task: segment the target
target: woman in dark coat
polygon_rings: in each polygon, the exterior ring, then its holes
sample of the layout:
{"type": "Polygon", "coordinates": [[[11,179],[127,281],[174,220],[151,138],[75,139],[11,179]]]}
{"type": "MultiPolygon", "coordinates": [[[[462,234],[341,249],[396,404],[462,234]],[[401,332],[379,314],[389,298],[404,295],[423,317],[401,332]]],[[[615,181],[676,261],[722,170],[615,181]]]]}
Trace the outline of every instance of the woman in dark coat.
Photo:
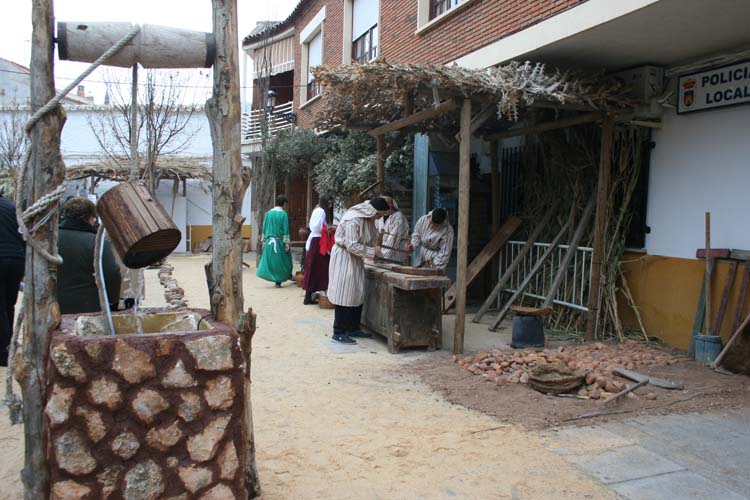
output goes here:
{"type": "MultiPolygon", "coordinates": [[[[58,250],[64,262],[58,267],[57,295],[61,313],[67,314],[97,312],[101,311],[94,275],[94,262],[96,231],[95,226],[97,219],[94,202],[82,197],[75,197],[66,202],[63,209],[63,219],[59,227],[58,250]]],[[[103,276],[107,292],[108,301],[112,310],[116,310],[118,304],[121,281],[120,271],[111,249],[109,242],[105,240],[102,258],[103,276]]]]}

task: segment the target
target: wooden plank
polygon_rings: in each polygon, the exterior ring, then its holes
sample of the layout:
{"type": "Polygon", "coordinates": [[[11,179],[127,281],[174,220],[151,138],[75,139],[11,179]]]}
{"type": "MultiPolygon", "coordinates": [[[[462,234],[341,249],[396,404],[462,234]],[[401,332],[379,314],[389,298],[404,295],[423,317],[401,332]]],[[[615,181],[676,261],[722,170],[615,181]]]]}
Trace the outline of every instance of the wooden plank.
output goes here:
{"type": "Polygon", "coordinates": [[[391,132],[397,131],[404,128],[421,122],[426,120],[435,118],[441,115],[454,110],[459,107],[459,102],[453,99],[441,103],[436,107],[423,110],[387,124],[368,131],[371,136],[376,137],[391,132]]]}
{"type": "Polygon", "coordinates": [[[492,323],[489,329],[495,331],[506,315],[515,301],[521,297],[535,275],[544,264],[547,259],[561,242],[571,223],[570,220],[568,220],[539,259],[534,264],[529,272],[521,284],[495,318],[492,323]]]}
{"type": "Polygon", "coordinates": [[[560,265],[557,273],[551,285],[545,300],[543,307],[551,307],[558,290],[562,283],[564,278],[567,274],[568,267],[576,252],[579,244],[588,225],[593,212],[594,202],[593,197],[588,203],[573,236],[568,249],[560,265]]]}
{"type": "Polygon", "coordinates": [[[478,323],[486,313],[512,275],[534,245],[542,232],[552,218],[559,204],[557,199],[545,214],[528,239],[518,254],[500,278],[495,287],[472,319],[473,323],[478,323]]]}
{"type": "Polygon", "coordinates": [[[711,314],[712,290],[712,272],[713,268],[710,257],[711,253],[710,240],[710,212],[705,212],[705,234],[706,242],[705,249],[707,255],[705,259],[706,287],[706,295],[705,308],[706,312],[705,327],[705,335],[710,337],[712,324],[711,323],[712,318],[711,314]]]}
{"type": "Polygon", "coordinates": [[[721,300],[714,325],[713,330],[718,335],[720,335],[724,317],[727,309],[730,294],[736,275],[738,264],[736,261],[731,261],[724,287],[721,300]]]}
{"type": "Polygon", "coordinates": [[[454,333],[453,354],[462,354],[464,350],[464,341],[466,294],[467,283],[468,237],[470,194],[470,175],[471,103],[470,99],[465,99],[462,105],[460,122],[461,126],[461,138],[459,150],[459,184],[457,260],[456,289],[456,309],[454,333]]]}
{"type": "Polygon", "coordinates": [[[600,291],[602,262],[604,255],[605,234],[607,225],[607,212],[611,172],[611,155],[614,137],[615,118],[610,113],[605,120],[602,129],[599,172],[597,184],[595,228],[589,292],[587,325],[584,339],[589,342],[595,339],[598,327],[599,306],[601,302],[600,291]]]}
{"type": "Polygon", "coordinates": [[[524,306],[519,306],[515,305],[510,308],[516,314],[526,316],[546,316],[550,315],[553,311],[552,307],[547,306],[540,308],[524,306]]]}
{"type": "Polygon", "coordinates": [[[735,314],[731,329],[731,331],[736,331],[741,321],[747,294],[748,286],[750,283],[750,261],[745,261],[743,265],[743,277],[735,308],[735,314]]]}
{"type": "Polygon", "coordinates": [[[635,390],[648,384],[650,382],[647,380],[643,380],[609,397],[602,402],[602,404],[606,404],[610,402],[618,399],[635,390]]]}
{"type": "MultiPolygon", "coordinates": [[[[491,240],[473,260],[467,269],[467,281],[466,286],[470,285],[473,281],[486,265],[505,245],[510,238],[520,226],[522,222],[520,218],[514,216],[509,218],[500,230],[496,232],[491,240]]],[[[445,311],[451,308],[455,302],[456,294],[456,285],[454,284],[445,293],[445,311]]]]}
{"type": "Polygon", "coordinates": [[[739,335],[741,334],[748,325],[750,325],[750,315],[748,315],[739,327],[735,331],[720,353],[716,358],[711,364],[711,368],[715,369],[720,366],[722,360],[739,335]]]}
{"type": "MultiPolygon", "coordinates": [[[[474,117],[472,118],[471,125],[471,133],[472,135],[485,123],[491,118],[497,114],[497,104],[492,103],[486,106],[474,117]]],[[[457,142],[460,142],[460,131],[454,137],[457,142]]]]}
{"type": "Polygon", "coordinates": [[[521,136],[532,135],[554,130],[595,122],[603,119],[604,115],[600,112],[594,112],[542,123],[527,127],[503,131],[485,136],[485,140],[494,140],[521,136]]]}
{"type": "MultiPolygon", "coordinates": [[[[710,248],[711,259],[726,259],[735,258],[732,255],[733,251],[727,248],[710,248]]],[[[706,248],[701,248],[696,250],[696,258],[698,259],[705,260],[706,256],[706,248]]],[[[744,260],[743,258],[738,260],[744,260]]]]}
{"type": "Polygon", "coordinates": [[[730,249],[730,258],[735,260],[746,261],[750,261],[750,251],[746,250],[734,249],[730,249]]]}
{"type": "Polygon", "coordinates": [[[653,377],[619,367],[615,367],[613,371],[621,376],[637,382],[646,381],[651,385],[670,390],[680,390],[684,389],[684,386],[665,379],[653,377]]]}

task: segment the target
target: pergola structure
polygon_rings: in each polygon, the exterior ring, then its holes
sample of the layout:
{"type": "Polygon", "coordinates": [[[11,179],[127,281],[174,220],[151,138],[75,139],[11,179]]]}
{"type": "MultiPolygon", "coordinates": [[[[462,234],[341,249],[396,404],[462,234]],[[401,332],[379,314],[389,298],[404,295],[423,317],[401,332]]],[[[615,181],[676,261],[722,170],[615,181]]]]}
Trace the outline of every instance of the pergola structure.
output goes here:
{"type": "MultiPolygon", "coordinates": [[[[318,114],[316,125],[321,130],[350,129],[366,130],[377,139],[377,180],[383,184],[385,159],[411,133],[429,132],[455,138],[459,143],[459,188],[457,242],[456,311],[453,352],[462,354],[464,342],[466,291],[469,279],[467,275],[470,180],[470,142],[473,135],[491,141],[511,137],[528,135],[595,122],[602,122],[601,150],[597,190],[593,264],[592,268],[586,339],[593,339],[599,299],[599,278],[603,255],[603,239],[606,223],[606,208],[615,120],[627,116],[637,103],[629,97],[627,88],[622,82],[597,75],[583,75],[546,69],[542,64],[512,62],[508,65],[482,70],[470,70],[455,66],[389,64],[383,61],[369,64],[314,68],[315,77],[325,88],[323,110],[318,114]],[[536,110],[552,108],[558,111],[556,120],[539,122],[535,120],[536,110]],[[386,134],[398,133],[395,140],[387,145],[386,134]]],[[[493,228],[497,230],[497,210],[493,210],[493,228]]],[[[494,162],[492,174],[495,180],[498,165],[494,162]]]]}

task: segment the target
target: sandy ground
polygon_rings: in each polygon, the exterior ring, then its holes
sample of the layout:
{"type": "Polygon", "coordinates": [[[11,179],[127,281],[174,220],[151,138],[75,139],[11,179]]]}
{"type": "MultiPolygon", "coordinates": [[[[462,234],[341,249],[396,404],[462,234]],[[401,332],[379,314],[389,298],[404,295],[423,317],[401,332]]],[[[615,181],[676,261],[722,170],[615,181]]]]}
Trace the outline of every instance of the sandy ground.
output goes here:
{"type": "MultiPolygon", "coordinates": [[[[253,363],[253,399],[258,466],[263,490],[262,499],[431,499],[450,498],[473,499],[549,499],[613,498],[612,494],[545,447],[545,437],[446,401],[407,368],[430,353],[410,352],[399,355],[388,354],[382,341],[367,339],[354,348],[330,344],[333,311],[302,305],[302,292],[289,282],[280,290],[254,277],[254,268],[244,270],[245,303],[257,312],[259,327],[254,340],[253,363]]],[[[5,409],[0,417],[0,479],[3,483],[0,498],[20,499],[23,437],[21,426],[10,428],[5,409]]],[[[208,256],[170,258],[175,277],[186,292],[186,297],[192,307],[208,307],[203,266],[208,256]]],[[[163,305],[163,293],[154,271],[147,271],[147,306],[163,305]]]]}

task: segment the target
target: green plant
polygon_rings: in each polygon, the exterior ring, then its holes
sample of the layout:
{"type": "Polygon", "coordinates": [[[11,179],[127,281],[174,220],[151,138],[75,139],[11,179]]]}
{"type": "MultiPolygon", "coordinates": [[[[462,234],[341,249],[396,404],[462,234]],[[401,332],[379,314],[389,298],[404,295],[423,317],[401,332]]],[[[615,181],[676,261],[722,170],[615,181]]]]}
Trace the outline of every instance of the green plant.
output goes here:
{"type": "Polygon", "coordinates": [[[294,128],[282,132],[271,141],[266,148],[266,154],[277,181],[284,181],[287,176],[292,177],[305,173],[308,167],[318,164],[325,156],[328,149],[328,140],[318,135],[311,129],[299,128],[294,128]]]}

